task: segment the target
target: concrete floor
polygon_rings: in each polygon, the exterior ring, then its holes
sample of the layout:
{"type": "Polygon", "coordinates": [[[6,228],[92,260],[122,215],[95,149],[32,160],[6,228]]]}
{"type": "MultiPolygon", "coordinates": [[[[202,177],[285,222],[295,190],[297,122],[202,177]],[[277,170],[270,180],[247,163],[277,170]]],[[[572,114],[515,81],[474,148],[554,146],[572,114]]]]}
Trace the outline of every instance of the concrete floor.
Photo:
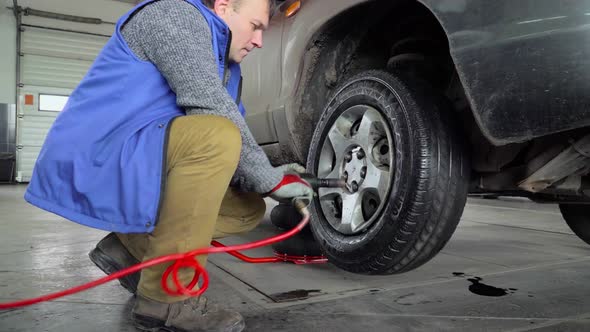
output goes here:
{"type": "MultiPolygon", "coordinates": [[[[225,254],[211,257],[208,267],[211,277],[211,285],[207,294],[213,301],[222,302],[244,314],[249,331],[363,331],[590,331],[590,285],[590,247],[570,232],[555,206],[534,204],[524,199],[502,199],[496,200],[470,199],[459,227],[450,242],[439,255],[422,267],[406,274],[390,276],[360,276],[341,271],[328,264],[300,266],[285,264],[247,265],[225,254]],[[291,301],[282,301],[285,294],[296,295],[291,301]],[[480,295],[497,292],[496,297],[480,295]]],[[[0,189],[0,302],[4,302],[53,292],[103,276],[88,259],[87,254],[105,233],[77,225],[28,205],[22,198],[25,187],[4,185],[0,189]]],[[[0,312],[0,331],[135,331],[128,318],[134,300],[116,281],[88,291],[52,302],[14,310],[0,312]]],[[[254,232],[243,238],[229,239],[225,243],[238,243],[276,232],[267,221],[254,232]]],[[[254,250],[253,255],[269,255],[270,249],[254,250]]]]}

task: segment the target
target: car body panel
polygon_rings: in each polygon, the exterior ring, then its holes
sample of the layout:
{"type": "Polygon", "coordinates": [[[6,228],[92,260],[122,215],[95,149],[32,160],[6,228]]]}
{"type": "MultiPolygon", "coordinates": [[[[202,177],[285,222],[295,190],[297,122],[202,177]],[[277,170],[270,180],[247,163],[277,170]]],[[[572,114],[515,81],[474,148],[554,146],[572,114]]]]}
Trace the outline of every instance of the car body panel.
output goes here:
{"type": "Polygon", "coordinates": [[[281,97],[284,99],[294,97],[301,78],[303,66],[303,59],[313,37],[330,19],[351,8],[370,1],[368,0],[340,0],[336,1],[314,0],[303,1],[302,9],[292,18],[286,19],[285,24],[283,37],[284,47],[283,68],[284,72],[281,91],[281,97]]]}
{"type": "MultiPolygon", "coordinates": [[[[278,142],[280,137],[288,137],[284,131],[277,131],[268,127],[289,128],[288,124],[282,123],[278,124],[274,121],[288,121],[286,116],[282,113],[292,108],[296,97],[297,90],[301,81],[304,59],[310,42],[315,33],[323,27],[331,18],[344,11],[359,4],[368,2],[371,0],[340,0],[336,1],[314,0],[303,1],[300,11],[292,17],[286,18],[282,12],[273,17],[268,30],[264,35],[264,48],[256,50],[244,60],[242,65],[244,79],[243,98],[247,113],[247,122],[259,144],[278,142]],[[281,65],[276,65],[279,60],[281,65]]],[[[284,5],[289,5],[288,0],[284,5]]]]}
{"type": "MultiPolygon", "coordinates": [[[[506,0],[419,0],[434,14],[447,34],[452,57],[475,118],[484,136],[495,145],[526,141],[537,137],[590,125],[590,56],[590,0],[521,0],[517,2],[506,0]]],[[[301,86],[306,56],[313,38],[330,19],[351,8],[371,1],[368,0],[340,0],[336,1],[306,0],[295,17],[287,18],[280,14],[274,20],[275,24],[265,36],[265,49],[257,50],[244,64],[246,78],[244,98],[249,114],[249,122],[259,143],[264,144],[288,139],[287,133],[277,133],[275,127],[294,129],[296,125],[292,114],[300,107],[296,98],[301,86]],[[287,125],[275,121],[288,121],[287,125]],[[277,112],[287,113],[277,117],[277,112]]]]}
{"type": "Polygon", "coordinates": [[[279,97],[282,78],[282,34],[284,21],[283,18],[277,15],[270,20],[268,31],[264,32],[263,48],[254,50],[252,54],[246,57],[242,66],[243,86],[242,101],[247,112],[246,121],[253,135],[259,144],[264,144],[278,141],[277,134],[270,110],[274,107],[279,97]]]}
{"type": "Polygon", "coordinates": [[[451,54],[471,105],[475,117],[484,135],[496,145],[525,141],[537,137],[590,125],[590,24],[590,0],[522,0],[518,1],[504,0],[489,1],[485,0],[419,0],[431,10],[440,21],[448,36],[451,54]]]}

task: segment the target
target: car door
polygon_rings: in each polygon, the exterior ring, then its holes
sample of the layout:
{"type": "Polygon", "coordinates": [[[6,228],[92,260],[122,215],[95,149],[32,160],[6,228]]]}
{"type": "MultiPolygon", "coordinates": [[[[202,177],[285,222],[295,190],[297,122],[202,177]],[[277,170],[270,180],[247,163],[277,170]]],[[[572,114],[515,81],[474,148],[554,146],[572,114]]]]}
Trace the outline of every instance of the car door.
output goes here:
{"type": "Polygon", "coordinates": [[[281,84],[282,35],[284,20],[284,16],[278,13],[271,18],[268,29],[263,35],[263,48],[254,50],[250,55],[245,58],[242,64],[243,87],[242,88],[242,100],[246,110],[246,121],[253,135],[259,144],[265,144],[277,142],[278,140],[272,117],[272,111],[279,96],[281,84]]]}

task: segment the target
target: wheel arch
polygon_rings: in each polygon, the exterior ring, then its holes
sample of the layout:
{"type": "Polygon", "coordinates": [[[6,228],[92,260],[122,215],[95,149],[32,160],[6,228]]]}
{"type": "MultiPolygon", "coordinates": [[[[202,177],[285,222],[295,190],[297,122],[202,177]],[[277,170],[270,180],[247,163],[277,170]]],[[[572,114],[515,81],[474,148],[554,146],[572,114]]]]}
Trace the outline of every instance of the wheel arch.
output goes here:
{"type": "MultiPolygon", "coordinates": [[[[343,10],[319,27],[307,42],[304,53],[298,66],[292,66],[296,72],[283,72],[286,81],[288,77],[297,77],[293,92],[286,106],[286,120],[291,136],[289,142],[298,161],[305,162],[312,134],[318,117],[338,86],[348,78],[363,70],[387,68],[392,57],[391,49],[395,42],[404,38],[404,31],[410,36],[414,27],[426,23],[430,31],[435,31],[434,35],[437,43],[442,46],[441,58],[444,73],[440,74],[441,89],[462,108],[469,108],[465,98],[463,87],[456,74],[455,67],[449,51],[449,42],[443,27],[435,15],[426,5],[414,0],[403,1],[378,1],[360,2],[343,10]],[[396,20],[410,15],[417,20],[407,19],[396,20]]],[[[402,54],[398,54],[402,61],[407,60],[402,54]]],[[[285,63],[293,60],[286,58],[285,63]]]]}

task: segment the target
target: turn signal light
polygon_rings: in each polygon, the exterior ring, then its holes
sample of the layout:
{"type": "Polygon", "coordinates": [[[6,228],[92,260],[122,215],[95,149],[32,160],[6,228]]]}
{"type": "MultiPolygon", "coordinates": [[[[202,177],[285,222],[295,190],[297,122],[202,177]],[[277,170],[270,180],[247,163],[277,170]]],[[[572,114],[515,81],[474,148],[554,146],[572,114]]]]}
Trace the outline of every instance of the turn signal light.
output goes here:
{"type": "Polygon", "coordinates": [[[292,17],[294,15],[300,10],[301,6],[301,2],[302,1],[298,0],[289,5],[288,7],[285,11],[285,16],[288,18],[292,17]]]}

